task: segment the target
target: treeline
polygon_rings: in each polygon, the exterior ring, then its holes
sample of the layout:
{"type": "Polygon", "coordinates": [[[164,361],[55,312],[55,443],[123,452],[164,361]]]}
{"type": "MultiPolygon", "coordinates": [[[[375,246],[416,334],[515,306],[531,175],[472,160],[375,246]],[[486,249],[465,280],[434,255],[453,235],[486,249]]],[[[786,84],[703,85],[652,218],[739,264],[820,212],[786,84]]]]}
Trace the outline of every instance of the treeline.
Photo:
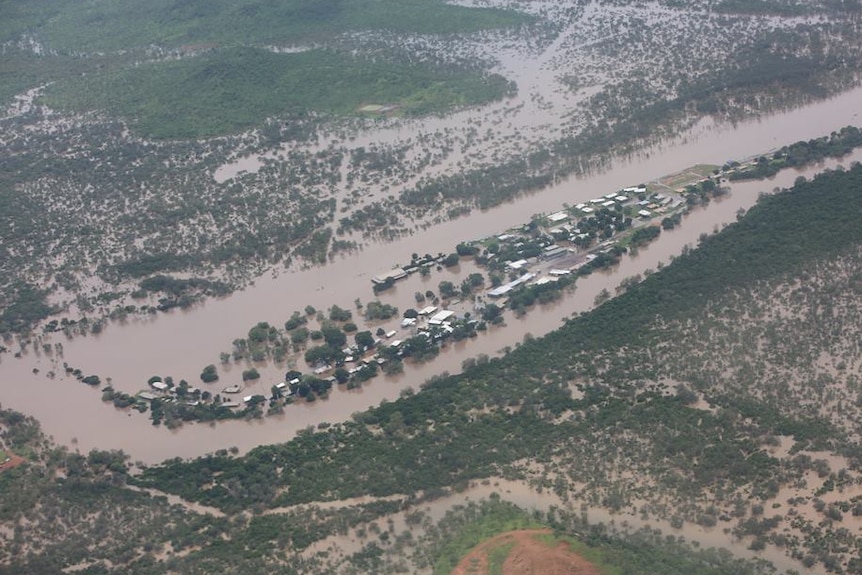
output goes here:
{"type": "Polygon", "coordinates": [[[862,241],[862,226],[857,225],[862,212],[862,165],[857,164],[847,171],[826,171],[810,181],[800,178],[792,189],[762,199],[741,220],[730,225],[721,233],[704,238],[697,249],[687,251],[659,273],[652,274],[634,289],[602,306],[594,312],[568,322],[566,329],[551,336],[566,334],[589,347],[602,348],[631,342],[638,332],[630,329],[630,323],[647,323],[658,317],[668,318],[682,316],[708,299],[730,289],[789,272],[807,261],[833,256],[862,241]]]}
{"type": "Polygon", "coordinates": [[[0,297],[0,334],[24,331],[37,322],[57,312],[56,308],[49,304],[47,298],[48,292],[25,282],[14,282],[0,297]]]}
{"type": "Polygon", "coordinates": [[[841,158],[851,153],[853,149],[862,145],[862,130],[854,126],[848,126],[827,136],[806,141],[800,141],[788,146],[783,147],[777,151],[770,157],[762,156],[758,158],[754,165],[730,173],[727,178],[732,181],[751,179],[762,179],[771,177],[778,173],[781,169],[789,167],[800,167],[812,164],[828,158],[841,158]]]}

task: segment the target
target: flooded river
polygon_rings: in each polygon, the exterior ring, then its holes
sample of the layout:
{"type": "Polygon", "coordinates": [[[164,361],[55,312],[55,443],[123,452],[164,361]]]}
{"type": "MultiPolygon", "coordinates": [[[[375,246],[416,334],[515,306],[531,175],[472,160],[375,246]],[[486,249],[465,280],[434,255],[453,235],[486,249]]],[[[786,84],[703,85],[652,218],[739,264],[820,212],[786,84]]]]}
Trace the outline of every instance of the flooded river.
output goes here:
{"type": "MultiPolygon", "coordinates": [[[[797,140],[821,136],[855,121],[862,108],[862,88],[830,100],[735,127],[717,127],[704,123],[672,143],[615,164],[610,171],[587,178],[564,181],[542,193],[417,232],[394,243],[367,246],[363,251],[319,268],[259,278],[254,285],[226,299],[210,301],[196,309],[111,325],[101,334],[67,340],[58,335],[53,341],[63,341],[63,357],[45,356],[30,348],[20,360],[7,353],[0,360],[0,403],[37,417],[56,441],[88,450],[95,447],[125,449],[135,461],[156,462],[173,456],[189,457],[236,445],[242,452],[260,444],[284,441],[308,425],[344,420],[355,412],[397,397],[406,387],[417,389],[426,378],[444,371],[457,372],[464,360],[482,353],[493,354],[522,340],[526,332],[538,336],[558,327],[564,317],[592,306],[595,296],[605,288],[612,292],[622,279],[655,268],[697,241],[698,236],[735,220],[737,211],[752,206],[759,192],[791,184],[800,173],[810,177],[823,167],[814,167],[803,172],[785,171],[770,181],[733,185],[731,195],[687,216],[681,228],[661,234],[659,240],[613,270],[579,280],[575,296],[531,312],[522,319],[507,318],[508,327],[489,331],[475,340],[452,345],[433,363],[410,368],[398,378],[376,378],[357,391],[334,391],[329,400],[287,407],[285,414],[250,422],[235,421],[211,425],[193,424],[174,431],[153,427],[145,416],[117,410],[100,402],[100,392],[70,378],[62,377],[63,362],[111,381],[115,388],[131,393],[144,389],[151,375],[170,375],[197,385],[202,366],[218,362],[219,352],[231,350],[231,341],[246,334],[256,322],[265,321],[280,326],[291,314],[309,304],[323,310],[333,304],[350,309],[358,296],[364,303],[372,299],[370,277],[398,263],[408,263],[411,253],[451,252],[457,242],[487,236],[527,221],[532,214],[552,211],[631,185],[649,181],[697,163],[716,163],[748,157],[797,140]],[[45,377],[51,369],[58,373],[55,380],[45,377]]],[[[415,306],[413,292],[434,289],[453,272],[445,270],[424,278],[413,276],[380,298],[402,309],[415,306]]],[[[287,368],[259,366],[263,375],[257,387],[249,387],[246,393],[267,392],[287,368]]],[[[221,369],[222,378],[211,391],[239,382],[243,364],[221,369]]],[[[840,163],[862,159],[858,153],[840,163]]],[[[461,274],[468,272],[470,264],[462,264],[461,274]]]]}

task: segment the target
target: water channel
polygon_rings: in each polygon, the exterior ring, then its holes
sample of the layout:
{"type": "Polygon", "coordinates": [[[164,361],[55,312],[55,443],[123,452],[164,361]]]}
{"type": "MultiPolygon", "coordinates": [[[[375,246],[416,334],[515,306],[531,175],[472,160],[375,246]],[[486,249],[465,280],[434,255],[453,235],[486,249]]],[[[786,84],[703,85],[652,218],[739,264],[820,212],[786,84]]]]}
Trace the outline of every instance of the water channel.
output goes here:
{"type": "MultiPolygon", "coordinates": [[[[705,122],[676,140],[632,158],[617,161],[609,172],[563,181],[542,192],[496,208],[419,231],[396,242],[376,245],[322,267],[260,278],[252,286],[223,300],[212,300],[197,308],[109,325],[103,333],[69,340],[57,334],[53,341],[63,342],[63,357],[44,355],[31,348],[19,360],[7,353],[0,358],[0,404],[36,416],[56,441],[85,451],[95,447],[123,449],[136,460],[152,463],[171,457],[190,457],[233,446],[245,451],[257,445],[284,441],[308,425],[344,420],[353,413],[396,397],[407,387],[417,388],[429,377],[444,371],[457,372],[465,359],[481,354],[493,354],[522,340],[525,333],[539,336],[557,327],[565,316],[590,308],[599,291],[612,290],[623,279],[665,263],[700,236],[734,220],[738,210],[750,207],[760,192],[791,184],[798,175],[811,176],[821,169],[862,159],[861,154],[801,171],[785,171],[771,181],[735,184],[729,196],[689,215],[679,229],[661,234],[659,240],[611,271],[580,280],[574,297],[531,312],[522,319],[507,318],[507,328],[493,330],[472,341],[451,345],[435,362],[407,369],[400,377],[374,379],[359,390],[333,392],[329,400],[287,407],[285,414],[251,422],[233,421],[215,425],[193,424],[174,431],[153,427],[145,416],[114,409],[99,400],[100,392],[63,375],[62,362],[111,380],[116,389],[132,393],[144,388],[150,375],[168,375],[197,384],[201,367],[218,361],[219,352],[231,350],[231,342],[261,320],[280,326],[292,313],[310,304],[321,310],[335,304],[349,309],[357,297],[366,302],[373,298],[369,277],[410,259],[410,253],[450,252],[458,241],[488,236],[528,221],[532,214],[556,210],[626,186],[649,181],[699,163],[717,163],[752,156],[798,140],[821,136],[857,121],[862,107],[862,88],[829,100],[736,126],[716,126],[705,122]],[[45,377],[51,369],[58,373],[55,379],[45,377]]],[[[452,272],[444,271],[425,279],[413,276],[380,298],[403,309],[414,306],[413,292],[435,287],[452,272]]],[[[262,367],[260,385],[246,393],[265,392],[284,372],[284,367],[262,367]]],[[[222,371],[217,390],[238,380],[244,365],[222,371]]],[[[469,264],[462,264],[461,273],[469,271],[469,264]]]]}

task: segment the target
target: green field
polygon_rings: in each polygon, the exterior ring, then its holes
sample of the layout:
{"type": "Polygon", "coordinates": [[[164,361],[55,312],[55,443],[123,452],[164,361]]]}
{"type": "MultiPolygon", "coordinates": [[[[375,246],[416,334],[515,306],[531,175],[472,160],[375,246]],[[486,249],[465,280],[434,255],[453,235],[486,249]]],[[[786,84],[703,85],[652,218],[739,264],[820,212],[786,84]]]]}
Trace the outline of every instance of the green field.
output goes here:
{"type": "Polygon", "coordinates": [[[417,115],[442,111],[455,106],[478,104],[500,98],[507,92],[508,82],[500,76],[456,70],[432,69],[350,57],[323,50],[281,54],[262,49],[245,47],[220,50],[194,58],[118,70],[59,82],[47,89],[46,100],[49,105],[63,109],[82,111],[99,110],[131,120],[139,132],[155,138],[194,138],[215,136],[243,130],[259,124],[267,117],[295,113],[351,114],[364,104],[395,104],[405,115],[417,115]]]}
{"type": "Polygon", "coordinates": [[[25,32],[33,32],[49,46],[60,50],[107,51],[154,45],[174,47],[202,43],[229,44],[241,43],[304,42],[353,31],[382,30],[398,33],[443,34],[471,32],[486,29],[512,26],[527,20],[525,16],[502,10],[471,8],[449,5],[439,0],[247,0],[154,0],[147,2],[128,0],[110,0],[67,2],[55,0],[0,0],[0,14],[4,14],[0,29],[0,40],[14,39],[25,32]]]}

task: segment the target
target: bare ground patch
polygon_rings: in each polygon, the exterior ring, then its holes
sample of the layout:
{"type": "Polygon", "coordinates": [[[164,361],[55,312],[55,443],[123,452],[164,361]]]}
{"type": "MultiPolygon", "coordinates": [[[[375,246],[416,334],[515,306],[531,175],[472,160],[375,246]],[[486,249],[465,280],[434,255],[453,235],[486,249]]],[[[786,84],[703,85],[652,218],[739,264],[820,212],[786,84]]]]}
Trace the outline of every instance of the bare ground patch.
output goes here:
{"type": "Polygon", "coordinates": [[[451,575],[491,575],[490,567],[491,563],[490,556],[495,550],[509,548],[502,566],[502,575],[601,575],[601,571],[594,565],[573,551],[567,543],[562,541],[550,546],[534,537],[538,535],[547,535],[553,532],[549,529],[512,530],[485,541],[469,552],[459,563],[453,571],[451,575]]]}

